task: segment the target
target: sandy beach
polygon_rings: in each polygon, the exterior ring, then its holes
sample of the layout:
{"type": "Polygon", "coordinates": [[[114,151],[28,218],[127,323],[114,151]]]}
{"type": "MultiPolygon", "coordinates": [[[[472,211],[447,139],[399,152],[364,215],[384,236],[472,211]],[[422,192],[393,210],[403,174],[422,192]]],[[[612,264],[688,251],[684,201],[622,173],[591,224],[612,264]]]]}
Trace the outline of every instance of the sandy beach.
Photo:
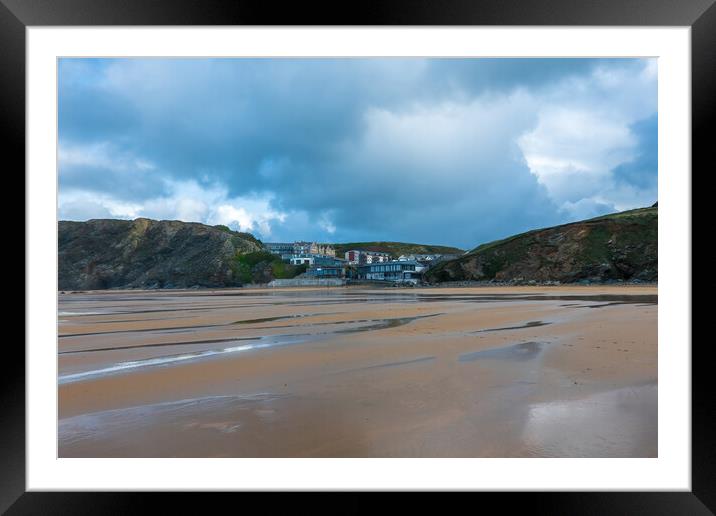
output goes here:
{"type": "Polygon", "coordinates": [[[257,289],[169,291],[103,291],[59,294],[58,338],[58,453],[60,457],[657,457],[657,288],[653,286],[558,287],[382,288],[257,289]]]}

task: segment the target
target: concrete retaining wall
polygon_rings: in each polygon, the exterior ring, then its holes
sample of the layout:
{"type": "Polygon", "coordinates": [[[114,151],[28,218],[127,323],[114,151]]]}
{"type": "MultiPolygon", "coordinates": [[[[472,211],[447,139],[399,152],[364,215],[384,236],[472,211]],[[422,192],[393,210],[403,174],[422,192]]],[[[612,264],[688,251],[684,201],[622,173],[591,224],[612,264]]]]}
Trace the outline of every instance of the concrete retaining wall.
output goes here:
{"type": "Polygon", "coordinates": [[[276,279],[268,283],[269,287],[292,287],[315,286],[342,286],[346,285],[346,280],[338,278],[296,278],[292,279],[276,279]]]}

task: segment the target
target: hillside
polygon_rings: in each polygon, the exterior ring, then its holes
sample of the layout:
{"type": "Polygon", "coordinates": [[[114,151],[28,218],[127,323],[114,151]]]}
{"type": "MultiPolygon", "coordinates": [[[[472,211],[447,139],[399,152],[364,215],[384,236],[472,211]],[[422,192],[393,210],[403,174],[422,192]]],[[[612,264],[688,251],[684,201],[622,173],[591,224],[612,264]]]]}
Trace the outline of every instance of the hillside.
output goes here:
{"type": "Polygon", "coordinates": [[[62,290],[119,288],[184,288],[196,286],[215,287],[240,285],[243,279],[237,277],[237,259],[244,254],[262,251],[261,243],[251,235],[232,231],[225,227],[214,227],[201,224],[176,221],[159,221],[140,218],[135,220],[96,219],[83,222],[60,221],[58,225],[58,288],[62,290]]]}
{"type": "Polygon", "coordinates": [[[342,257],[344,253],[350,250],[364,250],[390,253],[394,259],[405,254],[463,254],[464,250],[452,247],[435,245],[427,245],[410,243],[394,242],[356,242],[354,243],[348,243],[332,244],[336,251],[337,256],[342,257]]]}
{"type": "Polygon", "coordinates": [[[461,257],[439,264],[427,273],[426,278],[428,282],[465,281],[557,281],[565,283],[584,281],[600,282],[616,280],[656,281],[658,277],[658,206],[647,208],[635,209],[559,226],[531,231],[481,245],[461,257]]]}

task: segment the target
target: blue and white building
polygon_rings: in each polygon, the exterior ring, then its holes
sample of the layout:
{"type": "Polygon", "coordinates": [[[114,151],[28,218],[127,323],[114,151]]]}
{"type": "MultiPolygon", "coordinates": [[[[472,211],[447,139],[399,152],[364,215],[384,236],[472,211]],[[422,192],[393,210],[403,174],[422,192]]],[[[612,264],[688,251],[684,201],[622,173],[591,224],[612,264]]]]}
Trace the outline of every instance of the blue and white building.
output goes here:
{"type": "Polygon", "coordinates": [[[295,265],[324,266],[344,267],[346,263],[345,261],[334,257],[314,254],[300,254],[298,255],[293,255],[290,259],[290,264],[295,265]]]}
{"type": "Polygon", "coordinates": [[[386,262],[361,265],[357,267],[357,278],[360,279],[401,283],[411,283],[416,284],[422,279],[422,274],[428,267],[416,261],[404,260],[402,261],[396,260],[386,262]]]}

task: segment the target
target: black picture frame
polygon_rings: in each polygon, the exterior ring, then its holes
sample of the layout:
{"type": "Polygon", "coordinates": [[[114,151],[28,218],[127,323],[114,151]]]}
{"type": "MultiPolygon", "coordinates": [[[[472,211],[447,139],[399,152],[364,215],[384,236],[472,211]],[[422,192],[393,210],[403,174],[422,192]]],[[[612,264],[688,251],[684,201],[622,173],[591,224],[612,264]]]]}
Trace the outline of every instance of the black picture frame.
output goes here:
{"type": "MultiPolygon", "coordinates": [[[[692,169],[712,167],[713,145],[708,136],[716,102],[716,6],[713,0],[466,0],[441,1],[418,0],[364,1],[349,7],[339,1],[327,7],[317,3],[213,0],[0,0],[0,120],[7,131],[2,144],[5,158],[12,157],[17,169],[25,168],[25,30],[27,26],[148,25],[466,25],[691,26],[692,64],[692,169]]],[[[531,493],[503,495],[484,493],[485,498],[498,496],[502,511],[528,504],[530,512],[543,514],[713,514],[716,509],[716,407],[709,395],[710,362],[705,359],[705,346],[692,346],[692,490],[688,492],[645,492],[531,493]]],[[[17,349],[6,367],[0,398],[3,409],[0,427],[0,511],[9,514],[85,514],[126,513],[148,508],[147,501],[168,502],[166,494],[25,492],[25,374],[23,350],[17,349]]],[[[193,512],[194,504],[187,496],[174,494],[171,499],[185,512],[193,512]]],[[[343,503],[341,512],[357,512],[365,501],[354,496],[349,503],[343,503]]],[[[317,510],[312,497],[303,497],[313,510],[317,510]]]]}

